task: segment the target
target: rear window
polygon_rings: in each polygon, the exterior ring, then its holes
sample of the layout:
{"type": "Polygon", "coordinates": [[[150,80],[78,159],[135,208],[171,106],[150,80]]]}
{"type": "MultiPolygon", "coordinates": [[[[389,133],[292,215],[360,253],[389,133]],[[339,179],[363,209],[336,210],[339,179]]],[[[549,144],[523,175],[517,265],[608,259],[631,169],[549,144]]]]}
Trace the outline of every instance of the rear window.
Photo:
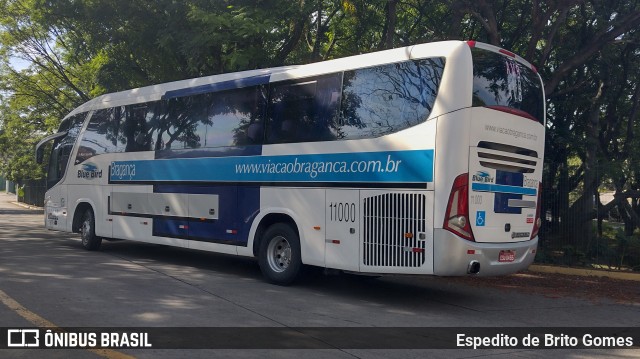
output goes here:
{"type": "Polygon", "coordinates": [[[520,111],[542,124],[544,120],[544,102],[542,85],[536,73],[526,66],[509,57],[490,51],[478,48],[472,48],[473,62],[473,107],[506,107],[520,111]]]}

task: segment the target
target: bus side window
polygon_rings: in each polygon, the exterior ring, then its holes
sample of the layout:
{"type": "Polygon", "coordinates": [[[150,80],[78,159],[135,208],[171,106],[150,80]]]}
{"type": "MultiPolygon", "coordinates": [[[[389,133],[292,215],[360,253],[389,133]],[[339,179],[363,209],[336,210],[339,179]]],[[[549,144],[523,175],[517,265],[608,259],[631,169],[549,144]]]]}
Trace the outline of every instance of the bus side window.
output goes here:
{"type": "Polygon", "coordinates": [[[207,105],[211,100],[211,94],[202,94],[200,95],[188,96],[169,99],[161,102],[161,106],[156,106],[154,114],[150,116],[153,126],[153,150],[172,150],[196,148],[204,147],[205,143],[204,138],[206,134],[206,127],[210,122],[207,116],[207,105]]]}
{"type": "Polygon", "coordinates": [[[208,120],[205,128],[197,130],[204,139],[203,147],[216,147],[250,145],[262,143],[264,129],[262,117],[264,102],[261,86],[243,88],[213,93],[211,102],[208,108],[208,120]]]}
{"type": "Polygon", "coordinates": [[[427,119],[434,105],[444,66],[444,59],[438,58],[413,61],[407,61],[344,72],[343,93],[341,109],[340,134],[340,139],[373,138],[396,132],[409,127],[419,124],[427,119]]]}
{"type": "Polygon", "coordinates": [[[120,118],[115,115],[121,113],[120,108],[108,108],[95,111],[92,116],[82,138],[76,157],[75,164],[78,164],[96,155],[118,152],[117,146],[118,144],[118,130],[120,123],[120,118]]]}
{"type": "Polygon", "coordinates": [[[338,137],[336,125],[340,100],[341,73],[327,75],[273,84],[271,88],[268,116],[267,143],[287,143],[300,142],[331,141],[338,137]]]}
{"type": "Polygon", "coordinates": [[[124,148],[124,152],[128,152],[147,151],[152,150],[151,141],[151,128],[148,119],[149,115],[153,114],[154,107],[156,103],[145,103],[125,106],[123,116],[121,116],[119,131],[119,139],[124,148]]]}

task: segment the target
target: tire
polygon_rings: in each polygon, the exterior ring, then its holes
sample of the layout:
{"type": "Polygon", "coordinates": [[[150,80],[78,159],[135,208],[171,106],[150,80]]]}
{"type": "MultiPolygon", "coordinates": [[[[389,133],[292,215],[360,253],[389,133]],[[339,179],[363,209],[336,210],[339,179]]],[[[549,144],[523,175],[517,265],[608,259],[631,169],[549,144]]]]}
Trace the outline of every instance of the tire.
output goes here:
{"type": "Polygon", "coordinates": [[[91,209],[87,209],[83,215],[81,224],[80,228],[81,238],[82,244],[84,248],[90,251],[94,251],[99,249],[101,245],[102,238],[96,236],[95,231],[95,220],[93,211],[91,209]]]}
{"type": "Polygon", "coordinates": [[[300,244],[299,237],[296,231],[290,225],[283,223],[277,223],[272,225],[267,229],[262,238],[260,243],[259,256],[258,262],[263,275],[268,282],[279,285],[288,285],[295,281],[301,273],[302,267],[300,244]]]}

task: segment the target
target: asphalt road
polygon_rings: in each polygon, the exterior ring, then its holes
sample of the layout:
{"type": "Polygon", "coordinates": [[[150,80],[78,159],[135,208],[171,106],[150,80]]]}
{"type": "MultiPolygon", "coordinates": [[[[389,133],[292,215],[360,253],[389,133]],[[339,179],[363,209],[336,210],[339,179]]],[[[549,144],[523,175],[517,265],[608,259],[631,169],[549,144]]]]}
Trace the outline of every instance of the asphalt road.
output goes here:
{"type": "MultiPolygon", "coordinates": [[[[104,242],[101,251],[89,252],[82,249],[78,236],[44,230],[42,211],[25,209],[10,203],[12,196],[0,194],[0,328],[73,327],[164,327],[176,328],[176,337],[188,332],[183,327],[302,328],[332,328],[455,327],[535,328],[544,327],[640,327],[640,306],[603,301],[595,302],[577,298],[551,298],[502,289],[474,287],[436,277],[387,277],[372,279],[343,275],[313,275],[303,282],[289,288],[270,285],[263,281],[256,260],[126,241],[104,242]]],[[[640,357],[640,349],[549,349],[543,350],[521,349],[446,350],[426,349],[220,349],[212,350],[132,349],[103,350],[19,349],[0,350],[0,358],[95,358],[99,357],[116,358],[232,357],[249,358],[419,358],[520,357],[623,358],[640,357]]]]}

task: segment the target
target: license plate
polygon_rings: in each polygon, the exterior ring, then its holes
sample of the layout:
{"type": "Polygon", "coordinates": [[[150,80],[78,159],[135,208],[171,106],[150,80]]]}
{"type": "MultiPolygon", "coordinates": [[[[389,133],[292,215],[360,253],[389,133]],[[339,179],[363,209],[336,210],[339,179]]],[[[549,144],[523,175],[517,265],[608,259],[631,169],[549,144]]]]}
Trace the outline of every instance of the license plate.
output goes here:
{"type": "Polygon", "coordinates": [[[515,259],[515,255],[516,255],[515,251],[511,250],[503,250],[499,252],[499,262],[513,262],[515,259]]]}

